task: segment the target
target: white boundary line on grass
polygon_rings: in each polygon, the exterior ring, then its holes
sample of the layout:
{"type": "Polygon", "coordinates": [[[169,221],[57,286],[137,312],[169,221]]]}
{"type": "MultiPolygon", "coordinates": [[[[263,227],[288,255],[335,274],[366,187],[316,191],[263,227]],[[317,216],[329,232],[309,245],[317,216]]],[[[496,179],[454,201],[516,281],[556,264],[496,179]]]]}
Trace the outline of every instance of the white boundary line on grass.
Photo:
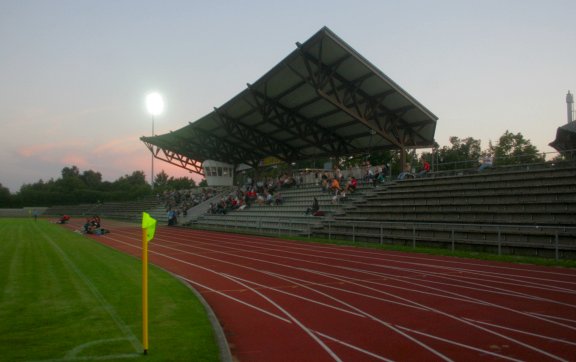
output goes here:
{"type": "Polygon", "coordinates": [[[140,342],[133,333],[130,328],[120,317],[116,312],[113,306],[108,302],[97,288],[86,275],[84,275],[81,271],[61,248],[57,245],[55,241],[40,228],[35,224],[37,231],[44,239],[48,241],[55,250],[62,258],[63,260],[69,267],[84,283],[92,293],[97,301],[110,316],[116,325],[126,338],[133,346],[136,353],[142,349],[140,342]]]}

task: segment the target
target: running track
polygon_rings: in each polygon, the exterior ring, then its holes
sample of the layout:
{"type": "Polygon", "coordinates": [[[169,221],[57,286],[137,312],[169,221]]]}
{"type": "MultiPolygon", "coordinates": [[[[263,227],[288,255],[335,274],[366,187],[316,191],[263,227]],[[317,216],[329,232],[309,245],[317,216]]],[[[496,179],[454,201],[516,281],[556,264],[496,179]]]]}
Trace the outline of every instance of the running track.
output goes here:
{"type": "MultiPolygon", "coordinates": [[[[576,270],[490,262],[288,241],[264,237],[221,233],[159,226],[149,252],[150,262],[174,273],[189,283],[204,297],[220,321],[234,357],[237,361],[432,361],[436,360],[471,361],[477,360],[576,361],[576,270]]],[[[141,230],[138,225],[109,221],[103,224],[112,232],[104,236],[92,236],[95,240],[137,257],[141,256],[141,230]]],[[[78,221],[68,227],[79,229],[78,221]]]]}

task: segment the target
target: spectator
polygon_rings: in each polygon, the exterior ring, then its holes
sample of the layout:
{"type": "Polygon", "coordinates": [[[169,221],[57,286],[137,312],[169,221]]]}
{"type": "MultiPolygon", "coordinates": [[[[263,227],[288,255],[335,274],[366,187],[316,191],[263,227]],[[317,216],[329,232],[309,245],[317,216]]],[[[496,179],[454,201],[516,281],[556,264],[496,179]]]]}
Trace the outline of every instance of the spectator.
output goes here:
{"type": "Polygon", "coordinates": [[[101,226],[101,221],[99,216],[95,215],[86,220],[86,223],[84,224],[83,231],[84,233],[93,234],[100,234],[99,230],[101,226]]]}
{"type": "Polygon", "coordinates": [[[491,155],[489,154],[488,154],[484,156],[482,160],[482,163],[478,169],[478,172],[481,172],[487,168],[491,168],[493,165],[493,160],[491,155]]]}
{"type": "Polygon", "coordinates": [[[336,193],[337,195],[340,190],[340,184],[338,178],[334,177],[332,180],[331,184],[330,189],[336,193]]]}
{"type": "Polygon", "coordinates": [[[274,196],[275,202],[276,205],[279,206],[283,204],[283,200],[282,196],[280,192],[276,192],[274,196]]]}
{"type": "Polygon", "coordinates": [[[322,191],[325,192],[328,190],[328,177],[326,173],[327,172],[324,172],[321,177],[321,183],[322,191]]]}
{"type": "Polygon", "coordinates": [[[334,177],[339,180],[339,181],[343,179],[343,175],[341,171],[338,167],[336,167],[334,173],[334,177]]]}
{"type": "Polygon", "coordinates": [[[421,177],[425,177],[430,171],[430,165],[423,157],[421,160],[422,164],[422,168],[421,169],[418,173],[416,177],[421,178],[421,177]]]}
{"type": "Polygon", "coordinates": [[[318,210],[319,212],[319,203],[316,197],[314,196],[313,202],[311,207],[307,208],[306,213],[306,215],[310,214],[314,215],[318,210]]]}
{"type": "Polygon", "coordinates": [[[414,175],[410,173],[410,165],[405,163],[403,172],[401,172],[398,176],[398,180],[403,180],[407,178],[414,178],[414,175]]]}
{"type": "MultiPolygon", "coordinates": [[[[63,215],[55,222],[58,224],[66,224],[70,220],[70,216],[68,215],[63,215]]],[[[35,213],[35,219],[37,216],[36,215],[35,213]]]]}
{"type": "Polygon", "coordinates": [[[344,195],[344,197],[346,193],[353,193],[357,188],[357,179],[353,176],[351,176],[351,177],[347,184],[345,190],[344,195]]]}
{"type": "Polygon", "coordinates": [[[175,210],[171,209],[170,209],[167,214],[168,220],[168,224],[169,226],[173,226],[177,224],[177,215],[175,210]]]}
{"type": "Polygon", "coordinates": [[[273,198],[272,194],[270,192],[266,191],[265,196],[266,194],[266,199],[265,201],[266,205],[272,205],[274,201],[273,198]]]}

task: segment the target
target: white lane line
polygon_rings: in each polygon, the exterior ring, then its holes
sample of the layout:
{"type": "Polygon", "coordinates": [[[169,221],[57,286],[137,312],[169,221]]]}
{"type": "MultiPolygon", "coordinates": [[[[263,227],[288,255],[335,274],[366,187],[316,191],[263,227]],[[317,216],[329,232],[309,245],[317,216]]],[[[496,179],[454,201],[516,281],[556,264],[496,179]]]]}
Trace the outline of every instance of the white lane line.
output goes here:
{"type": "MultiPolygon", "coordinates": [[[[388,286],[389,288],[405,290],[418,293],[435,295],[446,298],[461,298],[466,302],[502,309],[510,312],[537,319],[543,321],[570,329],[576,330],[576,327],[564,324],[556,321],[543,318],[531,313],[519,310],[494,303],[482,300],[472,297],[459,294],[460,293],[450,292],[445,290],[432,287],[413,282],[403,281],[404,283],[417,286],[421,288],[429,289],[448,294],[448,295],[441,295],[420,290],[419,290],[396,286],[385,285],[381,283],[373,281],[369,281],[333,274],[340,277],[352,279],[359,282],[383,286],[388,286]],[[454,297],[447,296],[449,295],[453,296],[454,297]]],[[[392,276],[387,278],[389,279],[396,280],[392,276]]],[[[367,272],[356,270],[360,273],[367,273],[367,272]]]]}
{"type": "Polygon", "coordinates": [[[269,273],[272,275],[284,280],[295,283],[304,288],[306,288],[312,291],[346,306],[362,314],[366,317],[388,328],[394,332],[400,335],[432,353],[446,361],[450,361],[452,360],[438,351],[434,349],[422,342],[402,332],[390,323],[384,321],[367,312],[344,301],[340,299],[333,296],[312,288],[303,284],[295,282],[292,278],[279,275],[275,273],[269,273]]]}
{"type": "Polygon", "coordinates": [[[571,323],[576,323],[576,320],[572,319],[564,318],[556,316],[552,316],[540,313],[532,312],[528,312],[528,314],[538,316],[549,319],[553,319],[560,320],[571,323]]]}
{"type": "MultiPolygon", "coordinates": [[[[315,304],[342,312],[352,315],[364,318],[365,317],[363,314],[331,305],[315,300],[308,298],[292,293],[287,292],[281,289],[276,288],[242,278],[236,276],[235,278],[242,281],[256,286],[262,289],[267,289],[299,299],[303,300],[310,303],[315,304]]],[[[295,284],[302,287],[307,289],[314,290],[298,283],[290,281],[290,283],[295,284]]],[[[274,276],[276,274],[264,271],[261,271],[262,273],[274,276]]]]}
{"type": "MultiPolygon", "coordinates": [[[[247,266],[243,264],[226,261],[215,257],[211,257],[204,254],[200,254],[164,245],[159,246],[170,250],[174,250],[189,255],[191,255],[205,259],[216,261],[220,263],[231,265],[242,268],[259,273],[264,271],[261,269],[247,266]]],[[[380,298],[373,296],[360,293],[356,293],[335,287],[332,289],[340,290],[370,298],[390,303],[397,304],[407,307],[419,309],[424,309],[419,307],[408,304],[401,303],[393,300],[380,298]]],[[[261,259],[247,258],[250,260],[258,261],[269,264],[293,270],[302,270],[306,271],[308,269],[304,269],[285,264],[259,260],[261,259]]],[[[300,280],[303,282],[307,282],[313,284],[321,285],[323,284],[310,281],[300,280]]],[[[232,255],[238,257],[237,255],[227,253],[227,255],[232,255]]],[[[462,299],[458,299],[462,301],[466,301],[468,300],[462,299]]]]}
{"type": "MultiPolygon", "coordinates": [[[[457,321],[483,331],[497,336],[518,344],[526,348],[547,356],[553,359],[561,361],[566,361],[563,358],[523,342],[502,334],[483,327],[459,317],[432,307],[427,306],[415,301],[411,301],[413,303],[421,306],[446,317],[457,321]]],[[[349,278],[341,276],[332,276],[328,273],[324,273],[316,271],[311,271],[311,272],[323,275],[330,277],[336,280],[345,280],[349,278]]],[[[350,283],[358,286],[364,288],[386,294],[391,294],[374,288],[368,287],[359,283],[348,281],[350,283]]],[[[409,301],[408,299],[396,296],[398,298],[407,301],[409,301]]]]}
{"type": "MultiPolygon", "coordinates": [[[[194,253],[176,248],[164,245],[159,245],[159,247],[165,248],[171,250],[178,251],[185,254],[219,262],[220,263],[231,265],[242,268],[259,273],[263,270],[256,268],[247,266],[243,264],[226,261],[215,257],[211,257],[203,254],[194,253]]],[[[347,291],[354,294],[361,295],[365,297],[400,305],[411,308],[422,309],[422,308],[416,306],[403,304],[393,300],[381,298],[364,294],[347,291]]],[[[283,264],[274,262],[263,261],[259,259],[249,258],[251,260],[258,261],[277,266],[293,270],[305,270],[300,268],[292,266],[287,264],[283,264]]],[[[168,257],[170,257],[163,253],[155,252],[159,255],[162,255],[168,257]]],[[[235,256],[237,255],[231,254],[226,254],[229,255],[235,256]]],[[[313,281],[308,283],[314,283],[313,281]]],[[[211,269],[205,269],[208,270],[213,270],[211,269]]],[[[127,243],[129,245],[133,245],[128,243],[127,243]]]]}
{"type": "Polygon", "coordinates": [[[324,338],[332,341],[362,353],[376,359],[389,362],[393,362],[394,360],[389,359],[366,350],[343,341],[332,337],[318,331],[314,331],[315,333],[324,338]]]}
{"type": "Polygon", "coordinates": [[[495,324],[482,321],[475,320],[468,318],[462,318],[471,322],[485,325],[514,332],[516,333],[528,335],[535,337],[552,341],[571,345],[576,346],[576,342],[574,342],[557,338],[539,334],[529,332],[500,325],[495,324]]]}
{"type": "Polygon", "coordinates": [[[433,335],[419,331],[410,329],[405,327],[399,326],[399,328],[404,330],[408,332],[417,334],[433,339],[440,341],[466,349],[468,349],[484,354],[490,355],[498,358],[503,359],[514,361],[523,361],[517,359],[500,354],[485,350],[458,342],[433,335]]]}
{"type": "MultiPolygon", "coordinates": [[[[291,323],[291,321],[278,315],[258,307],[254,305],[241,300],[218,290],[209,287],[205,285],[192,280],[181,275],[178,275],[178,277],[193,285],[200,287],[222,296],[226,298],[234,301],[256,310],[270,316],[278,319],[282,321],[287,323],[291,323]]],[[[221,276],[225,276],[223,274],[215,272],[217,274],[221,276]]]]}
{"type": "MultiPolygon", "coordinates": [[[[460,280],[461,282],[483,287],[478,290],[481,290],[491,293],[498,294],[514,295],[524,298],[544,300],[549,302],[572,307],[576,307],[576,305],[561,302],[524,293],[512,291],[494,286],[488,286],[478,283],[478,278],[461,275],[457,277],[453,275],[447,275],[443,273],[424,271],[409,268],[395,267],[384,265],[354,262],[358,264],[374,267],[396,270],[404,273],[409,272],[428,276],[433,275],[440,278],[448,278],[452,281],[456,279],[460,280]]],[[[499,284],[520,286],[527,288],[571,294],[576,293],[576,291],[564,288],[545,286],[529,282],[524,282],[530,285],[523,284],[494,281],[499,284]]],[[[304,260],[276,254],[271,254],[262,252],[250,251],[240,248],[235,245],[234,247],[226,246],[227,249],[272,257],[276,258],[280,257],[286,259],[297,260],[303,262],[315,263],[323,265],[328,265],[323,263],[304,260]]],[[[370,273],[377,273],[380,275],[393,277],[399,279],[417,279],[412,277],[396,275],[379,272],[370,271],[363,269],[341,266],[338,267],[351,270],[360,270],[370,273]]],[[[197,249],[208,250],[215,253],[230,254],[221,250],[222,244],[218,244],[219,249],[209,249],[199,246],[193,246],[179,242],[167,240],[167,242],[188,247],[193,247],[197,249]]],[[[322,257],[325,259],[334,260],[349,263],[349,259],[330,258],[322,257]]],[[[289,253],[309,257],[310,253],[289,253]]],[[[203,245],[207,245],[213,248],[213,244],[199,242],[203,245]]],[[[442,282],[426,281],[429,283],[440,283],[442,282]]],[[[458,288],[471,288],[459,285],[458,288]]],[[[487,280],[480,280],[484,284],[487,280]]],[[[250,258],[247,255],[241,257],[250,258]]],[[[454,269],[456,272],[461,270],[454,269]]]]}
{"type": "MultiPolygon", "coordinates": [[[[255,271],[260,271],[260,269],[249,267],[243,264],[230,262],[214,257],[210,257],[204,254],[200,254],[164,245],[159,245],[159,247],[167,248],[168,249],[178,251],[185,254],[192,255],[206,259],[213,260],[218,262],[232,265],[255,271]]],[[[219,254],[227,255],[248,260],[282,267],[294,270],[310,270],[305,268],[296,267],[292,265],[269,261],[256,258],[248,257],[226,252],[220,252],[219,254]]],[[[378,275],[382,277],[403,282],[406,282],[397,277],[388,276],[387,274],[379,273],[375,273],[368,271],[360,270],[316,262],[303,261],[309,264],[332,267],[339,269],[367,274],[374,276],[374,275],[378,275]]],[[[428,292],[418,291],[411,289],[408,290],[422,293],[450,299],[454,299],[466,302],[469,302],[469,299],[452,297],[444,294],[437,294],[428,292]]],[[[395,286],[388,285],[389,288],[408,289],[395,286]]],[[[301,259],[288,258],[284,258],[289,260],[302,261],[301,259]]],[[[174,242],[170,243],[180,245],[180,243],[174,242]]],[[[442,292],[446,293],[445,291],[441,290],[442,292]]],[[[203,247],[198,249],[204,249],[203,247]]]]}
{"type": "Polygon", "coordinates": [[[308,328],[301,322],[286,310],[277,303],[270,298],[264,295],[257,290],[247,285],[237,278],[231,275],[223,274],[222,275],[249,289],[253,292],[259,295],[259,296],[273,305],[285,315],[293,322],[297,325],[310,337],[326,351],[335,361],[342,362],[342,360],[320,339],[315,335],[315,333],[308,328]]]}
{"type": "MultiPolygon", "coordinates": [[[[355,262],[357,264],[359,263],[369,265],[375,267],[383,267],[391,269],[398,270],[405,272],[408,271],[420,274],[434,275],[445,278],[448,277],[454,279],[454,275],[446,276],[445,274],[414,269],[395,267],[378,264],[379,265],[365,263],[355,262]]],[[[523,285],[526,287],[533,288],[537,287],[541,289],[567,293],[576,293],[576,291],[563,288],[551,288],[549,285],[550,282],[558,282],[558,280],[553,280],[538,278],[536,279],[545,280],[546,284],[544,286],[540,285],[523,285]]],[[[471,271],[468,269],[453,268],[431,265],[432,267],[467,273],[498,275],[500,275],[495,273],[482,271],[471,271]]],[[[225,244],[230,244],[235,246],[226,248],[245,252],[258,253],[256,252],[237,248],[237,244],[232,241],[225,241],[219,240],[218,247],[221,248],[225,244]]],[[[307,253],[296,253],[283,249],[282,251],[298,255],[302,255],[309,256],[310,254],[307,249],[307,253]]],[[[195,247],[191,245],[175,242],[168,240],[166,241],[189,247],[195,247]]],[[[327,258],[346,262],[350,262],[349,256],[345,259],[327,258]]],[[[461,279],[466,279],[479,280],[476,278],[460,276],[461,279]]],[[[196,242],[212,246],[213,244],[196,240],[196,242]]],[[[271,248],[260,246],[256,246],[256,248],[267,250],[271,248]]],[[[234,239],[243,240],[247,240],[244,238],[237,237],[234,239]]],[[[223,252],[220,250],[215,250],[209,249],[214,252],[223,252]]],[[[269,256],[278,257],[278,255],[264,254],[269,256]]],[[[498,283],[510,285],[511,283],[498,282],[498,283]]],[[[183,233],[174,233],[177,235],[181,235],[183,233]]],[[[517,281],[518,276],[512,280],[517,281]]],[[[513,284],[517,287],[518,283],[513,284]]],[[[273,249],[272,250],[277,251],[277,249],[273,249]]],[[[519,277],[524,278],[523,276],[519,276],[519,277]]],[[[501,275],[500,278],[504,278],[501,275]]]]}
{"type": "MultiPolygon", "coordinates": [[[[474,264],[473,260],[466,262],[456,262],[449,259],[441,260],[447,264],[462,264],[468,267],[473,266],[481,267],[481,270],[465,268],[451,267],[444,265],[429,264],[432,262],[437,262],[437,259],[430,259],[394,254],[394,258],[384,254],[385,250],[379,253],[368,253],[372,255],[384,256],[384,258],[377,258],[372,256],[350,255],[351,250],[356,254],[362,253],[356,248],[348,248],[340,247],[345,254],[339,251],[335,251],[335,247],[325,247],[328,251],[320,251],[311,244],[304,247],[295,247],[293,242],[285,242],[280,245],[281,249],[262,246],[262,242],[254,242],[252,238],[248,239],[245,237],[239,236],[227,237],[231,241],[219,239],[211,234],[203,237],[213,241],[218,240],[220,245],[224,244],[237,245],[236,240],[240,240],[248,244],[257,244],[252,247],[274,251],[284,251],[290,253],[302,255],[309,255],[311,250],[324,254],[343,256],[339,260],[363,264],[369,264],[349,259],[352,257],[360,257],[364,259],[373,259],[380,264],[370,264],[368,265],[387,266],[382,262],[389,263],[399,263],[415,265],[420,267],[433,268],[445,270],[476,274],[486,274],[506,277],[516,281],[520,278],[533,279],[543,281],[542,286],[549,286],[550,283],[561,283],[565,284],[576,285],[575,281],[558,280],[557,276],[567,277],[571,277],[573,274],[530,269],[524,269],[492,265],[493,264],[474,264]],[[550,275],[556,278],[550,279],[521,275],[506,274],[488,271],[485,269],[501,269],[523,273],[550,275]],[[398,258],[425,260],[427,264],[408,262],[398,262],[398,258]],[[295,252],[290,250],[302,250],[305,254],[295,252]]],[[[416,272],[423,273],[428,272],[414,269],[416,272]]],[[[265,239],[266,242],[270,245],[271,240],[265,239]]],[[[187,235],[183,233],[177,233],[174,235],[187,235]]],[[[573,290],[568,290],[571,292],[576,292],[573,290]]]]}

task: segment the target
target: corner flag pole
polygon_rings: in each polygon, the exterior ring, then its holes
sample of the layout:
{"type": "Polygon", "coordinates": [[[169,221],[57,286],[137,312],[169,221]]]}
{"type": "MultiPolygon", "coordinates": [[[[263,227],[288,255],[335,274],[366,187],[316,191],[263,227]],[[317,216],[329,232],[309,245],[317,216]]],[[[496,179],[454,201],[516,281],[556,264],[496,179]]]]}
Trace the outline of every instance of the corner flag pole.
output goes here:
{"type": "Polygon", "coordinates": [[[147,233],[146,229],[142,229],[143,233],[142,238],[142,299],[142,318],[143,326],[142,331],[143,335],[142,340],[144,350],[143,352],[145,356],[148,352],[148,246],[147,233]]]}
{"type": "Polygon", "coordinates": [[[144,351],[143,352],[145,356],[148,352],[148,242],[152,240],[154,236],[157,221],[151,217],[147,212],[143,212],[142,217],[142,315],[143,321],[142,334],[143,332],[142,342],[144,351]]]}

